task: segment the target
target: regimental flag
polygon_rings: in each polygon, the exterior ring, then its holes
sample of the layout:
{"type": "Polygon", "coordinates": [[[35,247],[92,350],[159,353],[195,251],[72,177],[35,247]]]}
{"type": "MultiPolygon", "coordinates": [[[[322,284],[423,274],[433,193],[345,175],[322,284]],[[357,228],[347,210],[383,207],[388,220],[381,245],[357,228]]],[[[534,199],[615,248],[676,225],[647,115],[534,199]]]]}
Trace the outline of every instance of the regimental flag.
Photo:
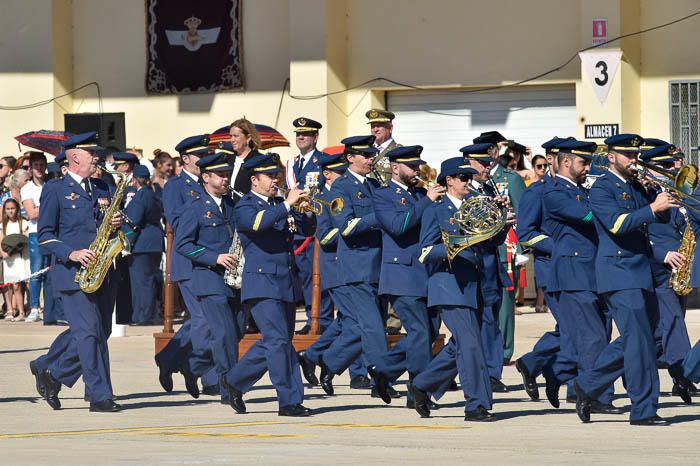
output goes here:
{"type": "Polygon", "coordinates": [[[205,93],[231,89],[237,89],[243,87],[243,74],[241,60],[241,0],[210,0],[195,2],[188,0],[146,0],[147,16],[147,48],[148,58],[146,80],[146,89],[148,93],[165,94],[205,93]]]}

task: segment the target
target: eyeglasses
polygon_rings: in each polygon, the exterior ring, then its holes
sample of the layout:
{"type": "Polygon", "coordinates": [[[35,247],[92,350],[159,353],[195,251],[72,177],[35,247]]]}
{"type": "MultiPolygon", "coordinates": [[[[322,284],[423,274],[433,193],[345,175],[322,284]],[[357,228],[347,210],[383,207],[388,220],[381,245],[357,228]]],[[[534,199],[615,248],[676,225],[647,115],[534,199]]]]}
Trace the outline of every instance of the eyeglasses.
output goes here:
{"type": "Polygon", "coordinates": [[[546,164],[536,164],[535,167],[537,169],[544,169],[548,167],[548,164],[544,163],[546,164]]]}
{"type": "Polygon", "coordinates": [[[458,175],[459,180],[463,182],[469,182],[471,179],[471,175],[465,174],[462,174],[458,175]]]}
{"type": "Polygon", "coordinates": [[[30,165],[23,165],[22,167],[24,170],[28,170],[30,169],[30,165]]]}

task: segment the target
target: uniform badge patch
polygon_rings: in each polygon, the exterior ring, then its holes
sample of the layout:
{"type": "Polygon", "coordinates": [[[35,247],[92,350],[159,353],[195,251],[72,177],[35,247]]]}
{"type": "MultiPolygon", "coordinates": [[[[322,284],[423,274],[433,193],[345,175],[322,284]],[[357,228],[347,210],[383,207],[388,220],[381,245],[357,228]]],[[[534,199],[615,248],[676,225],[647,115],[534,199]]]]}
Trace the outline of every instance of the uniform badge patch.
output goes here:
{"type": "Polygon", "coordinates": [[[626,192],[622,192],[622,198],[623,200],[627,200],[631,198],[630,197],[628,193],[626,192]]]}
{"type": "Polygon", "coordinates": [[[402,205],[406,205],[407,201],[406,198],[402,197],[400,201],[402,205]]]}
{"type": "Polygon", "coordinates": [[[72,192],[69,196],[65,196],[65,199],[72,201],[78,199],[79,195],[74,192],[72,192]]]}
{"type": "Polygon", "coordinates": [[[358,199],[362,199],[364,196],[365,195],[361,192],[358,192],[357,195],[358,199]]]}
{"type": "Polygon", "coordinates": [[[98,198],[98,205],[99,205],[101,209],[106,209],[109,205],[109,199],[104,197],[100,197],[102,198],[98,198]]]}
{"type": "Polygon", "coordinates": [[[449,221],[450,225],[455,225],[455,219],[452,217],[450,217],[449,221]]]}
{"type": "Polygon", "coordinates": [[[577,201],[581,202],[583,199],[581,195],[579,194],[577,194],[576,197],[577,201]]]}
{"type": "Polygon", "coordinates": [[[191,189],[190,194],[192,197],[196,197],[198,194],[196,190],[192,190],[191,189]]]}
{"type": "Polygon", "coordinates": [[[212,211],[207,211],[204,215],[205,217],[209,219],[213,217],[213,215],[212,211]]]}
{"type": "Polygon", "coordinates": [[[400,194],[401,194],[401,190],[402,192],[401,188],[396,188],[396,189],[395,193],[400,194]]]}

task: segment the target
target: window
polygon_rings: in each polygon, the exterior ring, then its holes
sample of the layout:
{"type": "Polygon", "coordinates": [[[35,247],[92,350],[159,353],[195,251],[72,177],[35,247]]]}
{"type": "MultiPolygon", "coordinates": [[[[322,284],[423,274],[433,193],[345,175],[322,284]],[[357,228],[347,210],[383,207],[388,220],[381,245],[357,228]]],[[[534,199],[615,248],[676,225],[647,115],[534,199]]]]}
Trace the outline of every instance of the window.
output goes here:
{"type": "Polygon", "coordinates": [[[698,152],[700,125],[699,113],[700,99],[700,81],[672,81],[670,84],[670,106],[671,128],[671,142],[682,150],[686,155],[686,162],[698,165],[698,152]]]}

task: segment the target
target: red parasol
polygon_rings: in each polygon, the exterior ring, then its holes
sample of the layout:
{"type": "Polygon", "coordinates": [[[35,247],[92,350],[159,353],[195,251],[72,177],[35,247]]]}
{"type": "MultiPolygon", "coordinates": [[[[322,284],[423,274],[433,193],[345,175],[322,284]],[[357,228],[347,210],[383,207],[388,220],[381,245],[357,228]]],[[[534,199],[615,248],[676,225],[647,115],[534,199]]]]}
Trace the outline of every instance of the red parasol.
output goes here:
{"type": "Polygon", "coordinates": [[[338,145],[330,146],[322,150],[324,151],[321,152],[324,152],[330,155],[335,155],[343,153],[345,146],[341,144],[342,145],[338,145]]]}
{"type": "Polygon", "coordinates": [[[70,137],[73,134],[63,131],[40,130],[38,131],[31,131],[15,137],[16,140],[21,144],[40,151],[47,152],[55,156],[61,152],[61,143],[70,137]]]}
{"type": "MultiPolygon", "coordinates": [[[[259,135],[261,140],[261,147],[258,149],[266,150],[275,147],[289,147],[290,145],[289,141],[280,133],[272,127],[260,124],[254,124],[255,128],[259,135]]],[[[214,145],[221,141],[230,141],[229,131],[231,126],[225,126],[210,134],[210,145],[214,145]]]]}

